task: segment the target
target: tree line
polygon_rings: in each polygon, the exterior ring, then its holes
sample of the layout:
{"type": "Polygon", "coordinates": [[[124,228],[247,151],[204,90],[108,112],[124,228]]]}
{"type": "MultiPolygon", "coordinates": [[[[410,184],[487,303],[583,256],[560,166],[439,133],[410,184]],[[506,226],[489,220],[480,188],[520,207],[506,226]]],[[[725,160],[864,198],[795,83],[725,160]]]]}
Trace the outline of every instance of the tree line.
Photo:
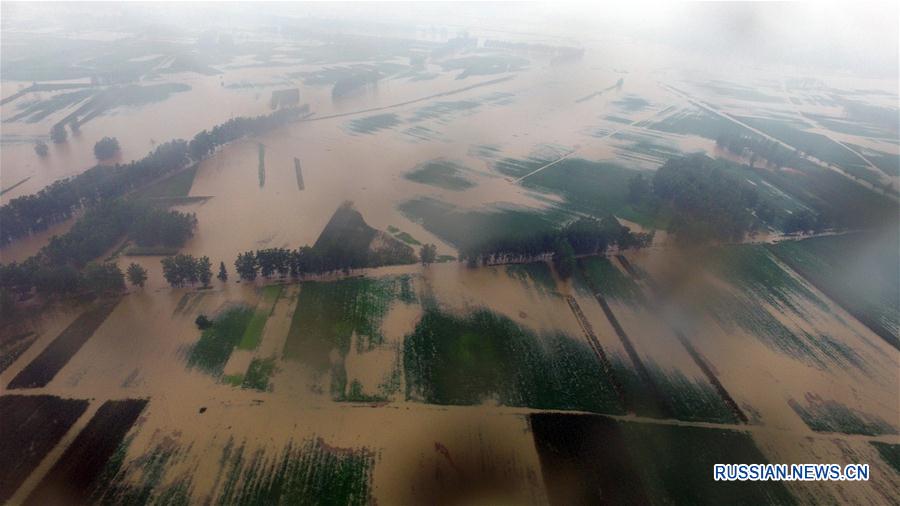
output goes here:
{"type": "Polygon", "coordinates": [[[247,135],[254,135],[295,120],[308,111],[308,106],[281,109],[270,114],[251,118],[234,118],[224,123],[198,133],[191,141],[175,140],[159,145],[144,158],[129,163],[112,166],[95,166],[80,174],[57,181],[34,194],[15,198],[0,208],[0,245],[5,245],[17,239],[45,229],[51,225],[69,219],[77,210],[95,205],[102,201],[120,197],[137,188],[168,174],[185,168],[192,163],[197,163],[214,151],[217,147],[247,135]]]}
{"type": "Polygon", "coordinates": [[[629,181],[628,201],[633,206],[644,210],[662,220],[668,220],[668,229],[680,242],[701,243],[714,241],[723,242],[737,242],[767,225],[772,225],[788,233],[821,231],[835,226],[832,214],[810,209],[803,209],[790,213],[758,191],[754,185],[726,168],[728,162],[713,159],[701,154],[669,159],[650,179],[638,174],[629,181]]]}
{"type": "Polygon", "coordinates": [[[787,148],[775,141],[756,136],[736,133],[724,133],[716,138],[716,143],[718,147],[736,155],[749,158],[750,167],[754,167],[757,160],[761,159],[777,168],[781,168],[796,162],[800,159],[800,152],[787,148]]]}
{"type": "MultiPolygon", "coordinates": [[[[289,276],[294,279],[311,274],[320,274],[354,268],[350,265],[337,266],[324,260],[327,256],[314,247],[305,246],[294,250],[283,248],[271,248],[240,253],[234,263],[235,271],[240,279],[246,281],[255,281],[259,276],[268,279],[274,276],[281,278],[289,276]]],[[[173,287],[181,287],[187,284],[192,286],[198,282],[207,287],[212,277],[212,264],[207,256],[196,258],[191,255],[180,254],[161,260],[164,278],[173,287]]],[[[420,250],[420,260],[424,266],[436,261],[436,247],[432,244],[424,244],[420,250]]],[[[217,277],[221,282],[228,281],[228,273],[224,262],[220,262],[217,277]]]]}
{"type": "Polygon", "coordinates": [[[567,267],[574,265],[574,256],[579,255],[590,255],[602,253],[614,245],[621,249],[646,247],[652,240],[652,234],[635,233],[618,222],[614,216],[609,215],[600,219],[589,217],[581,217],[559,229],[535,233],[494,237],[460,251],[460,260],[465,261],[471,266],[538,261],[552,259],[561,275],[565,277],[571,272],[567,267]]]}
{"type": "MultiPolygon", "coordinates": [[[[50,296],[60,294],[89,291],[100,285],[89,281],[101,273],[107,273],[113,269],[104,263],[90,264],[92,260],[104,254],[125,236],[140,245],[153,246],[162,245],[174,247],[180,246],[191,237],[196,226],[195,215],[174,211],[167,211],[136,202],[117,199],[100,203],[88,209],[66,234],[55,236],[35,255],[20,263],[14,262],[0,266],[0,289],[23,296],[34,289],[40,294],[50,296]],[[91,265],[103,266],[104,271],[91,265]]],[[[103,278],[109,280],[116,276],[103,278]]],[[[115,283],[109,286],[119,286],[115,283]]]]}

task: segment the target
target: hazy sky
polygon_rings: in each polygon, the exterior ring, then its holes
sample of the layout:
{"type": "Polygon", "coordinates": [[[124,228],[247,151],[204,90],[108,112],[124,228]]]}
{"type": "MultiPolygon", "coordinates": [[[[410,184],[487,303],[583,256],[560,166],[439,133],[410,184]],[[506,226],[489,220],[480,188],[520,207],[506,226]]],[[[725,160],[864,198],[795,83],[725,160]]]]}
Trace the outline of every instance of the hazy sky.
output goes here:
{"type": "MultiPolygon", "coordinates": [[[[862,74],[896,78],[900,56],[900,12],[897,2],[860,3],[854,2],[814,2],[694,3],[621,1],[617,2],[551,3],[492,2],[488,3],[252,3],[131,3],[121,7],[108,3],[96,5],[70,3],[65,5],[39,4],[44,22],[60,27],[73,22],[72,30],[83,29],[86,19],[70,13],[82,7],[87,16],[115,23],[124,19],[171,24],[184,29],[249,25],[293,17],[353,20],[365,23],[439,24],[450,25],[452,30],[497,30],[566,39],[573,43],[592,45],[615,38],[644,41],[675,47],[694,57],[754,64],[784,64],[845,70],[862,74]]],[[[2,2],[3,28],[15,30],[24,12],[32,10],[36,5],[2,2]]]]}

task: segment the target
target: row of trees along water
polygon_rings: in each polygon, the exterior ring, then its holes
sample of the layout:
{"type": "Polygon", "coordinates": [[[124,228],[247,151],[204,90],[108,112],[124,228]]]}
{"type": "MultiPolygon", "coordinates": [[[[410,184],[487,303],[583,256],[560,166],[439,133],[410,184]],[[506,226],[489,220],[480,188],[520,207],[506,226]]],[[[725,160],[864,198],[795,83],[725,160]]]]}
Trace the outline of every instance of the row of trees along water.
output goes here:
{"type": "MultiPolygon", "coordinates": [[[[321,261],[311,260],[317,256],[313,247],[304,247],[294,250],[283,248],[272,248],[240,253],[234,263],[235,271],[240,279],[246,281],[255,281],[259,276],[268,279],[274,276],[279,278],[290,277],[296,279],[306,275],[349,270],[350,266],[335,267],[326,269],[321,261]]],[[[161,260],[165,280],[174,288],[199,283],[207,287],[212,278],[212,264],[207,256],[197,258],[191,255],[179,254],[161,260]]],[[[421,247],[419,257],[423,265],[435,262],[437,258],[435,244],[426,244],[421,247]]],[[[219,263],[217,278],[223,282],[227,282],[229,275],[224,262],[219,263]]]]}
{"type": "Polygon", "coordinates": [[[581,217],[559,229],[527,234],[499,236],[466,248],[460,251],[460,260],[465,261],[471,266],[529,262],[552,259],[560,275],[565,278],[570,275],[574,267],[574,258],[578,255],[592,255],[605,252],[611,247],[615,246],[622,249],[645,247],[652,242],[652,234],[634,233],[627,227],[620,224],[612,215],[600,219],[581,217]]]}
{"type": "Polygon", "coordinates": [[[113,166],[95,166],[78,175],[56,181],[35,194],[15,198],[0,208],[0,245],[5,245],[17,239],[45,229],[51,225],[68,219],[77,211],[120,196],[171,173],[185,168],[211,154],[217,147],[247,135],[255,135],[298,119],[309,110],[307,106],[277,110],[271,114],[250,118],[234,118],[224,123],[198,133],[191,141],[175,140],[161,144],[142,159],[113,166]]]}
{"type": "Polygon", "coordinates": [[[669,159],[650,179],[638,174],[629,181],[628,201],[631,205],[667,224],[667,228],[679,241],[688,243],[725,242],[740,242],[749,234],[765,228],[768,223],[787,232],[817,230],[827,226],[827,221],[807,211],[796,212],[791,214],[762,195],[753,184],[725,169],[726,162],[713,160],[703,155],[693,155],[684,157],[669,159]]]}
{"type": "MultiPolygon", "coordinates": [[[[197,223],[196,217],[192,214],[157,208],[144,203],[116,199],[100,203],[88,209],[85,213],[65,235],[55,236],[35,255],[20,263],[14,262],[0,266],[0,290],[22,297],[35,288],[39,294],[50,296],[62,294],[96,291],[97,283],[91,283],[89,274],[98,272],[87,269],[93,259],[100,257],[127,236],[128,240],[140,246],[177,248],[181,246],[192,236],[197,223]]],[[[105,272],[112,270],[108,266],[105,272]]]]}

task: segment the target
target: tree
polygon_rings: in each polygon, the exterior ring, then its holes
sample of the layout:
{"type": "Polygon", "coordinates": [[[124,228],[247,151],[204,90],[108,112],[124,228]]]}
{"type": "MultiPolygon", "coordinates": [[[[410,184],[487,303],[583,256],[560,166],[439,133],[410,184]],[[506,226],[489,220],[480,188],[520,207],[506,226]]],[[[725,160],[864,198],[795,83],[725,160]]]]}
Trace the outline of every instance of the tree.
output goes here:
{"type": "Polygon", "coordinates": [[[113,157],[121,150],[117,139],[113,137],[104,137],[94,145],[94,151],[95,157],[99,160],[105,160],[113,157]]]}
{"type": "Polygon", "coordinates": [[[87,265],[82,274],[85,288],[97,294],[119,292],[125,289],[124,275],[116,264],[111,262],[101,263],[92,262],[87,265]]]}
{"type": "Polygon", "coordinates": [[[38,140],[35,144],[34,149],[36,154],[41,157],[45,157],[48,155],[49,151],[48,145],[42,140],[38,140]]]}
{"type": "Polygon", "coordinates": [[[147,280],[147,271],[141,266],[135,263],[131,263],[126,270],[126,274],[130,283],[134,286],[138,286],[143,288],[146,280],[147,280]]]}
{"type": "Polygon", "coordinates": [[[171,257],[167,257],[161,260],[163,270],[163,274],[168,283],[174,287],[179,287],[187,283],[193,284],[200,280],[201,272],[201,261],[190,255],[180,254],[171,257]]]}
{"type": "Polygon", "coordinates": [[[50,135],[52,142],[57,144],[66,142],[67,138],[67,131],[62,123],[57,123],[51,128],[50,135]]]}
{"type": "Polygon", "coordinates": [[[748,233],[753,231],[757,223],[753,211],[760,203],[756,188],[727,170],[727,163],[713,160],[701,154],[670,159],[653,175],[652,190],[673,217],[668,228],[681,242],[701,243],[713,241],[740,241],[748,233]]]}
{"type": "Polygon", "coordinates": [[[210,260],[207,256],[203,256],[198,260],[197,265],[197,271],[199,280],[202,282],[202,286],[207,287],[212,277],[211,266],[210,260]]]}
{"type": "Polygon", "coordinates": [[[6,321],[13,321],[12,318],[16,317],[17,310],[15,304],[15,296],[4,288],[0,288],[0,316],[6,321]]]}
{"type": "MultiPolygon", "coordinates": [[[[144,158],[116,166],[115,170],[100,166],[93,167],[76,176],[59,180],[32,195],[18,197],[0,205],[0,245],[8,244],[14,240],[46,229],[48,225],[67,220],[79,209],[93,206],[101,202],[116,199],[139,187],[170,173],[186,168],[189,163],[200,160],[221,145],[247,135],[254,135],[298,119],[300,115],[308,111],[308,106],[281,109],[270,115],[251,118],[234,118],[207,131],[200,132],[190,142],[178,139],[159,144],[144,158]]],[[[57,124],[51,130],[51,138],[54,143],[66,142],[67,134],[64,124],[57,124]]]]}
{"type": "Polygon", "coordinates": [[[554,249],[553,262],[557,272],[562,279],[567,279],[574,273],[576,261],[574,251],[572,247],[567,240],[560,238],[555,242],[554,249]]]}
{"type": "Polygon", "coordinates": [[[213,325],[213,321],[209,319],[206,315],[201,314],[195,319],[195,323],[200,330],[205,330],[213,325]]]}
{"type": "Polygon", "coordinates": [[[427,265],[434,262],[437,256],[436,251],[436,246],[433,244],[424,244],[420,250],[420,259],[423,265],[427,265]]]}
{"type": "Polygon", "coordinates": [[[249,281],[253,281],[256,279],[258,267],[255,255],[251,252],[247,252],[245,253],[240,253],[235,262],[235,269],[241,279],[249,281]]]}
{"type": "Polygon", "coordinates": [[[219,271],[217,277],[219,280],[223,282],[227,282],[228,276],[226,268],[224,262],[220,262],[219,271]]]}

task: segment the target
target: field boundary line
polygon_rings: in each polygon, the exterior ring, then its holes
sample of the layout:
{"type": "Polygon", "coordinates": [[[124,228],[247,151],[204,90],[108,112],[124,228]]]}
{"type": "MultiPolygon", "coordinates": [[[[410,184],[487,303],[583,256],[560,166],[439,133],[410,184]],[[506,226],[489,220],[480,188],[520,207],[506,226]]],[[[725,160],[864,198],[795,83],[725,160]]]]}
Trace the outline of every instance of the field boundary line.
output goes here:
{"type": "Polygon", "coordinates": [[[566,295],[565,298],[568,304],[597,357],[602,369],[609,379],[623,407],[627,406],[626,405],[624,390],[614,373],[608,358],[599,341],[590,323],[585,316],[576,299],[570,295],[566,295]]]}
{"type": "Polygon", "coordinates": [[[624,255],[618,254],[616,258],[626,271],[637,281],[643,280],[653,294],[652,304],[653,308],[662,318],[717,392],[723,401],[735,417],[742,423],[748,423],[749,419],[718,378],[704,357],[687,338],[682,331],[669,321],[660,309],[659,292],[654,281],[647,276],[643,276],[638,273],[624,255]]]}

